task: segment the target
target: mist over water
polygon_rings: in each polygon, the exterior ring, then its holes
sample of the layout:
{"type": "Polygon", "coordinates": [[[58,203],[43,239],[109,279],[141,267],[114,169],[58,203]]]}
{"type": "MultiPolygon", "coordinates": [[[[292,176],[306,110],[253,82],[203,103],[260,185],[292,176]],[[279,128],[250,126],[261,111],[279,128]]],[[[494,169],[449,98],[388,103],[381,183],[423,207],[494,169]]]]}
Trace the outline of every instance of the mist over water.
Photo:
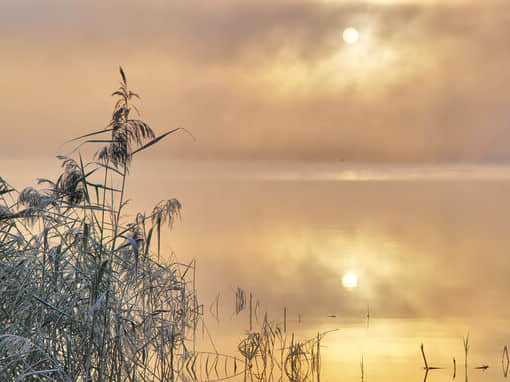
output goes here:
{"type": "MultiPolygon", "coordinates": [[[[507,299],[509,287],[508,270],[510,207],[506,201],[510,185],[506,165],[396,166],[351,165],[340,163],[308,164],[285,162],[209,162],[205,163],[175,163],[167,167],[168,183],[161,181],[184,203],[183,218],[167,240],[178,255],[198,257],[200,293],[206,308],[218,292],[223,300],[221,325],[211,324],[211,331],[228,342],[236,339],[248,325],[247,315],[232,318],[233,287],[239,286],[253,293],[261,303],[259,313],[267,310],[274,320],[281,323],[283,305],[288,308],[289,328],[307,339],[319,330],[341,329],[326,336],[324,342],[324,380],[360,380],[360,360],[363,353],[366,381],[423,380],[424,372],[419,346],[423,342],[430,363],[447,370],[430,370],[429,381],[450,381],[453,373],[452,357],[457,359],[457,378],[464,378],[464,352],[462,339],[469,331],[472,343],[468,363],[469,381],[502,380],[501,353],[510,338],[505,322],[509,314],[507,299]],[[359,287],[347,291],[340,281],[346,271],[354,271],[359,277],[359,287]],[[224,325],[230,329],[235,320],[241,321],[231,335],[218,328],[224,325]],[[366,316],[368,304],[372,320],[367,330],[366,316]],[[491,367],[486,371],[470,369],[486,364],[491,367]]],[[[162,167],[154,167],[154,174],[145,172],[144,182],[165,172],[162,167]]]]}
{"type": "MultiPolygon", "coordinates": [[[[131,210],[149,210],[161,199],[176,197],[184,204],[182,218],[164,239],[166,253],[174,252],[178,259],[186,261],[196,257],[198,292],[206,313],[208,329],[223,354],[237,353],[237,342],[248,328],[247,312],[234,315],[233,290],[239,286],[252,294],[258,303],[258,320],[266,311],[272,320],[281,324],[283,306],[288,308],[289,331],[306,338],[320,331],[340,329],[324,337],[323,381],[359,380],[361,355],[364,360],[365,381],[423,380],[423,363],[418,346],[423,343],[430,364],[448,369],[429,371],[429,381],[451,381],[453,370],[452,357],[457,360],[457,378],[464,378],[462,339],[469,331],[472,345],[469,355],[469,381],[502,381],[501,358],[503,347],[510,342],[510,333],[505,323],[509,316],[508,291],[510,205],[506,202],[510,190],[509,169],[504,165],[409,166],[401,167],[327,163],[305,166],[299,163],[266,162],[140,161],[131,170],[130,188],[131,210]],[[358,287],[349,290],[342,286],[342,276],[350,270],[358,275],[358,287]],[[210,305],[219,293],[219,323],[209,314],[210,305]],[[485,371],[471,369],[484,364],[491,366],[485,371]],[[369,327],[366,318],[368,306],[371,314],[369,327]]],[[[13,178],[16,187],[30,179],[31,172],[27,165],[26,171],[2,169],[5,179],[13,178]]]]}

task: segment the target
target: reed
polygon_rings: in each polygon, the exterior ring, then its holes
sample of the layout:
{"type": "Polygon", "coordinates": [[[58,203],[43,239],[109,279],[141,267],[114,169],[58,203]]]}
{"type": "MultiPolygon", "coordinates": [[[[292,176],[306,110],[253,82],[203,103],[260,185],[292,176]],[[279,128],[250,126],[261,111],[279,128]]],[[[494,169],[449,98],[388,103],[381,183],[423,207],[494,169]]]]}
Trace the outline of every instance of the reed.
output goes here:
{"type": "Polygon", "coordinates": [[[361,381],[364,382],[364,362],[363,353],[361,356],[360,366],[361,372],[361,381]]]}
{"type": "Polygon", "coordinates": [[[504,377],[507,378],[509,369],[510,363],[509,355],[507,345],[505,345],[503,349],[502,356],[502,368],[504,377]]]}
{"type": "Polygon", "coordinates": [[[425,354],[424,349],[424,347],[423,342],[420,347],[420,348],[424,363],[424,369],[426,370],[430,369],[429,368],[425,354]]]}
{"type": "Polygon", "coordinates": [[[286,334],[287,330],[287,309],[288,308],[284,307],[283,314],[283,319],[284,331],[286,334]]]}
{"type": "Polygon", "coordinates": [[[429,364],[428,364],[424,349],[424,347],[423,342],[420,347],[420,348],[424,363],[424,368],[426,371],[431,370],[442,369],[439,367],[429,366],[429,364]]]}
{"type": "Polygon", "coordinates": [[[179,130],[175,129],[158,136],[146,123],[129,115],[137,107],[130,102],[140,96],[129,90],[125,72],[120,68],[121,85],[112,95],[117,98],[111,120],[105,128],[73,139],[78,145],[71,156],[59,156],[63,172],[55,180],[39,179],[39,189],[28,187],[19,192],[0,177],[0,381],[174,381],[180,378],[184,364],[181,360],[187,357],[201,311],[194,286],[195,263],[160,262],[160,230],[165,223],[171,226],[180,213],[182,205],[175,199],[159,202],[150,214],[138,213],[132,222],[124,218],[126,186],[130,165],[135,156],[179,130]],[[91,160],[84,161],[79,151],[82,145],[103,145],[91,160]]]}
{"type": "Polygon", "coordinates": [[[465,361],[464,363],[466,375],[467,375],[468,361],[468,355],[470,347],[469,338],[469,331],[466,336],[467,337],[463,337],[463,344],[465,357],[465,361]]]}
{"type": "Polygon", "coordinates": [[[242,357],[244,366],[243,380],[251,382],[272,382],[279,381],[298,382],[315,381],[320,382],[321,366],[321,355],[320,348],[321,340],[329,332],[319,333],[314,337],[302,340],[298,339],[294,333],[287,335],[283,329],[273,322],[269,321],[267,312],[258,331],[249,332],[239,343],[238,350],[242,357]]]}

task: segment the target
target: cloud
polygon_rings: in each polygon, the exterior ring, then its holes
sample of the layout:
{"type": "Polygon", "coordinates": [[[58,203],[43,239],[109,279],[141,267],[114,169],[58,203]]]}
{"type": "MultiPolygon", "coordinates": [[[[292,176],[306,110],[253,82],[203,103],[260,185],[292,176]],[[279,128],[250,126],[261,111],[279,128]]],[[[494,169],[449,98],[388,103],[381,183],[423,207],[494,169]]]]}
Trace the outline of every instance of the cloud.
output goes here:
{"type": "MultiPolygon", "coordinates": [[[[143,95],[143,116],[157,128],[177,125],[189,128],[198,139],[196,145],[178,140],[154,152],[154,157],[273,159],[343,159],[357,161],[480,161],[507,160],[506,140],[510,138],[504,89],[510,85],[510,76],[505,69],[509,58],[507,28],[508,5],[500,1],[440,3],[421,2],[399,3],[307,2],[303,1],[241,2],[221,1],[212,6],[192,2],[106,3],[94,2],[82,3],[53,1],[42,4],[31,2],[1,3],[1,48],[6,58],[1,62],[4,112],[1,121],[26,133],[24,143],[0,147],[2,152],[44,153],[45,132],[75,136],[107,122],[112,101],[106,96],[116,85],[116,67],[120,62],[126,67],[131,85],[143,95]],[[341,32],[348,25],[360,29],[361,39],[358,45],[350,47],[341,42],[341,32]]],[[[16,133],[3,132],[4,141],[16,142],[16,133]]]]}

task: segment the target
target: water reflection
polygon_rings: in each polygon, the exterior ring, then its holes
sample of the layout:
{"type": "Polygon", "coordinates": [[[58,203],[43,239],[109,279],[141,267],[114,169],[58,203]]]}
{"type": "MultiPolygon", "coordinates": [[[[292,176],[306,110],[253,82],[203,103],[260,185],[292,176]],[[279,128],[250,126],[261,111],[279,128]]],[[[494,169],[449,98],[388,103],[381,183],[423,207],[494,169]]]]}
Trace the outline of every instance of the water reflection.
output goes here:
{"type": "MultiPolygon", "coordinates": [[[[431,372],[427,369],[425,369],[423,382],[427,382],[428,380],[431,382],[446,380],[446,378],[447,377],[441,378],[441,376],[436,376],[440,378],[438,378],[434,377],[432,372],[431,372]]],[[[484,376],[483,374],[477,376],[476,381],[486,381],[488,382],[493,380],[493,375],[486,375],[484,376]]],[[[467,372],[467,369],[464,374],[464,381],[467,382],[472,381],[474,380],[470,378],[468,370],[467,372]]],[[[451,377],[452,381],[456,379],[456,374],[455,374],[451,377]]],[[[507,378],[507,376],[504,372],[502,377],[507,378]]],[[[482,369],[485,371],[489,367],[482,369]]],[[[477,369],[479,368],[474,368],[477,369]]]]}
{"type": "Polygon", "coordinates": [[[503,374],[505,378],[507,378],[509,369],[510,363],[509,357],[508,350],[507,346],[505,344],[503,351],[502,360],[502,364],[503,374]]]}
{"type": "MultiPolygon", "coordinates": [[[[503,381],[508,375],[509,365],[507,347],[497,345],[498,339],[486,337],[489,327],[501,324],[492,322],[472,330],[468,340],[466,335],[459,334],[463,328],[459,321],[445,321],[407,319],[391,320],[374,318],[368,330],[363,319],[356,323],[348,320],[336,320],[340,330],[329,333],[320,339],[320,378],[321,382],[332,381],[362,381],[367,382],[422,381],[440,382],[458,380],[477,382],[503,381]],[[424,360],[421,349],[422,342],[428,367],[424,367],[424,360]],[[469,346],[466,364],[464,343],[469,346]],[[502,368],[496,367],[501,361],[502,368]]],[[[237,355],[242,355],[238,345],[246,336],[239,335],[247,325],[247,320],[241,314],[239,318],[242,322],[230,321],[230,331],[218,326],[210,329],[218,340],[218,348],[226,352],[230,351],[237,355]],[[237,330],[236,336],[231,332],[237,330]]],[[[331,321],[317,319],[306,326],[300,326],[297,320],[288,324],[286,346],[288,351],[292,342],[299,343],[298,339],[313,338],[316,329],[323,330],[331,327],[331,321]]],[[[312,370],[313,363],[310,350],[296,349],[296,356],[294,378],[310,381],[317,381],[317,372],[312,370]]],[[[253,380],[260,380],[261,375],[278,375],[278,365],[274,362],[272,374],[268,371],[271,363],[258,355],[252,357],[253,363],[251,367],[253,380]]],[[[290,357],[283,375],[292,376],[290,357]]],[[[314,350],[317,355],[317,340],[314,350]]],[[[274,348],[281,351],[281,345],[274,348]]]]}
{"type": "MultiPolygon", "coordinates": [[[[136,178],[129,198],[135,201],[134,210],[150,210],[154,201],[175,196],[183,202],[183,218],[161,247],[174,249],[180,259],[198,259],[197,279],[201,302],[214,311],[208,326],[220,352],[241,358],[238,346],[249,326],[248,317],[232,317],[232,302],[223,304],[225,293],[238,284],[255,294],[265,306],[259,308],[260,315],[267,311],[275,318],[286,304],[289,317],[288,333],[294,332],[298,338],[313,338],[316,333],[339,328],[321,341],[321,381],[372,381],[383,382],[428,380],[440,382],[469,378],[470,382],[504,380],[508,375],[508,352],[504,346],[510,343],[510,331],[506,319],[510,314],[510,305],[500,303],[507,300],[510,287],[509,269],[510,183],[509,166],[369,166],[344,164],[246,163],[182,162],[164,162],[135,165],[132,171],[136,178]],[[358,287],[348,290],[342,287],[342,275],[353,269],[358,277],[358,287]],[[420,343],[425,347],[428,364],[442,369],[424,371],[420,343]],[[468,368],[464,367],[465,350],[463,339],[470,331],[468,368]]],[[[43,173],[17,170],[13,177],[25,185],[43,173]]]]}

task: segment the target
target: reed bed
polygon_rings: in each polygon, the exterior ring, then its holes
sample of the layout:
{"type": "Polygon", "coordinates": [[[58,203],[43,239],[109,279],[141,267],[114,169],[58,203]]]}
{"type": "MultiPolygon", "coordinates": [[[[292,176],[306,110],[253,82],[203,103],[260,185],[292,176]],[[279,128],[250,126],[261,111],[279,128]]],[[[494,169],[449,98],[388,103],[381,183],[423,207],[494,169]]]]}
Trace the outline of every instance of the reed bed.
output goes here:
{"type": "Polygon", "coordinates": [[[238,350],[242,357],[244,366],[243,376],[245,381],[256,382],[271,382],[275,381],[302,382],[308,381],[320,382],[321,366],[320,345],[322,339],[326,333],[318,333],[316,337],[305,339],[297,339],[293,333],[288,335],[280,326],[273,322],[269,321],[266,314],[258,332],[249,332],[239,343],[238,350]]]}
{"type": "Polygon", "coordinates": [[[182,360],[189,359],[193,334],[202,313],[196,297],[194,282],[195,264],[160,263],[160,236],[162,227],[172,224],[181,212],[181,205],[175,198],[158,203],[150,214],[138,213],[132,222],[124,219],[126,180],[131,162],[137,154],[178,130],[171,130],[159,136],[143,121],[131,118],[130,113],[137,108],[130,102],[139,96],[128,89],[126,76],[121,67],[121,85],[112,95],[117,99],[110,123],[103,129],[71,140],[78,146],[73,157],[61,156],[62,174],[55,180],[39,179],[39,188],[29,187],[17,192],[6,180],[0,178],[0,381],[173,381],[179,379],[185,364],[182,360]],[[85,162],[78,149],[84,145],[100,145],[95,157],[85,162]]]}
{"type": "MultiPolygon", "coordinates": [[[[254,330],[253,319],[259,305],[258,300],[253,310],[253,295],[249,292],[249,307],[245,305],[246,299],[241,297],[248,295],[243,289],[238,287],[234,294],[235,301],[234,314],[238,314],[245,309],[249,309],[249,329],[245,335],[238,344],[238,351],[241,358],[243,382],[320,382],[321,376],[321,341],[326,334],[335,330],[319,333],[314,337],[305,339],[298,339],[294,333],[287,333],[287,307],[284,307],[282,321],[278,323],[270,320],[266,312],[258,330],[254,330]]],[[[298,319],[298,325],[302,321],[298,319]]],[[[233,371],[231,375],[237,374],[233,371]]]]}

